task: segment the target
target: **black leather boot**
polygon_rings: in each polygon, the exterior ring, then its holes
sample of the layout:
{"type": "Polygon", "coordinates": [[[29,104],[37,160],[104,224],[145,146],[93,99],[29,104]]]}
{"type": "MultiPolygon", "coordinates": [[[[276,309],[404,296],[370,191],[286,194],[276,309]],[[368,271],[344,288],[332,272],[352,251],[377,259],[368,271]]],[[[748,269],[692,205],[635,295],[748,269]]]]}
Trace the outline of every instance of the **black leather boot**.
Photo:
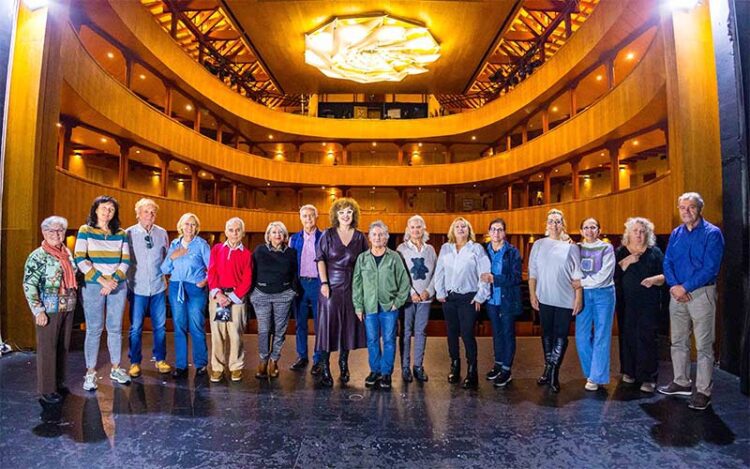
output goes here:
{"type": "Polygon", "coordinates": [[[550,337],[541,336],[543,348],[544,353],[545,363],[544,369],[542,375],[537,379],[537,384],[541,386],[549,383],[550,379],[551,365],[551,356],[553,348],[553,339],[550,337]]]}
{"type": "Polygon", "coordinates": [[[348,365],[349,350],[346,351],[341,351],[339,354],[339,358],[340,376],[339,380],[343,383],[348,383],[350,379],[350,375],[348,365]]]}
{"type": "Polygon", "coordinates": [[[459,360],[452,360],[451,363],[450,372],[448,376],[448,382],[454,384],[459,382],[461,369],[459,360]]]}
{"type": "Polygon", "coordinates": [[[554,393],[558,393],[560,390],[559,375],[559,370],[563,360],[568,344],[568,338],[555,338],[551,361],[551,366],[549,386],[554,393]]]}
{"type": "Polygon", "coordinates": [[[472,363],[469,363],[466,377],[463,382],[462,387],[465,389],[476,389],[478,386],[478,375],[477,366],[476,362],[472,363]]]}
{"type": "Polygon", "coordinates": [[[321,373],[320,384],[325,387],[333,387],[333,378],[330,371],[329,352],[322,352],[321,361],[322,369],[321,373]]]}

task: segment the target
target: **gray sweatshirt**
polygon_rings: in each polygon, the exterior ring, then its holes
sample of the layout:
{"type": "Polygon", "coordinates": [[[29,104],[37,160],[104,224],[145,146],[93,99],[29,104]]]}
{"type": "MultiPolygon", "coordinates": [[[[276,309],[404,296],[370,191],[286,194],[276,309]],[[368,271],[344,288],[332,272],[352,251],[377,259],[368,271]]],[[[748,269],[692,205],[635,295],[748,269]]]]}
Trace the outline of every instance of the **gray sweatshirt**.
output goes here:
{"type": "Polygon", "coordinates": [[[407,270],[409,272],[411,281],[411,289],[410,294],[420,294],[426,290],[431,298],[423,303],[430,303],[435,294],[434,279],[435,268],[437,260],[437,256],[433,247],[424,242],[421,251],[417,249],[416,245],[409,240],[402,242],[396,249],[401,254],[405,261],[407,270]]]}

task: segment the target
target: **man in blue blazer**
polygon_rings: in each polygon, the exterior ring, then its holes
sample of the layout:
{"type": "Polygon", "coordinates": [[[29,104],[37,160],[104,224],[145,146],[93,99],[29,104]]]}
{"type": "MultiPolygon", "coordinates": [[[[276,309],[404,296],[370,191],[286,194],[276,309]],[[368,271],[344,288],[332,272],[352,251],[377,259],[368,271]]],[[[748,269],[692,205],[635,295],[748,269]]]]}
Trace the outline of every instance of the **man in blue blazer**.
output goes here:
{"type": "MultiPolygon", "coordinates": [[[[299,211],[303,229],[291,236],[290,246],[296,249],[298,258],[298,272],[299,284],[302,290],[296,300],[294,306],[296,325],[296,346],[298,358],[290,367],[291,370],[304,370],[309,363],[308,352],[308,307],[312,312],[314,324],[317,320],[318,304],[318,297],[321,285],[315,260],[317,243],[323,232],[317,228],[318,211],[314,205],[307,204],[301,207],[299,211]]],[[[313,366],[310,373],[317,376],[321,372],[319,351],[313,354],[313,366]]]]}

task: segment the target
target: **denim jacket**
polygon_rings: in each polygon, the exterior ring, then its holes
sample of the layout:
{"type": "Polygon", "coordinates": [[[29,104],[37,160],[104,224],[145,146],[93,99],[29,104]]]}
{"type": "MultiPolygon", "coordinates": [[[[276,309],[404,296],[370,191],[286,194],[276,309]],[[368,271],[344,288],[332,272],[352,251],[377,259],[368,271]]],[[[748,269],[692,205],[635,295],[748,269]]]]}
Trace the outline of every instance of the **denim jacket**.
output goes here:
{"type": "MultiPolygon", "coordinates": [[[[523,311],[521,299],[521,273],[522,265],[520,253],[516,247],[506,241],[501,261],[502,263],[501,269],[492,269],[494,278],[493,287],[500,288],[500,307],[501,313],[509,313],[515,316],[519,316],[523,311]],[[495,270],[500,270],[500,275],[494,275],[495,270]]],[[[491,243],[486,244],[486,252],[493,264],[500,261],[490,254],[491,243]]],[[[494,299],[495,291],[493,288],[493,297],[490,302],[494,299]]]]}

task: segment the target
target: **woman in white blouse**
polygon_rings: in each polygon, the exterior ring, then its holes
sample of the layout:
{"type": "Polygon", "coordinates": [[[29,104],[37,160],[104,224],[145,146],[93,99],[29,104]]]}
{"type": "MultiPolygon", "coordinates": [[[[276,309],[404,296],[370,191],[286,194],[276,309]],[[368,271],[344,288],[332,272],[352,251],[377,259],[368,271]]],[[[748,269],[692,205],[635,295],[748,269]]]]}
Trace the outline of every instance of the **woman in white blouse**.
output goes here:
{"type": "Polygon", "coordinates": [[[435,271],[434,283],[437,299],[441,302],[446,321],[448,346],[451,363],[448,379],[449,383],[457,383],[460,379],[459,333],[463,340],[468,366],[467,375],[463,383],[463,388],[476,388],[478,384],[477,361],[477,344],[474,332],[474,328],[481,306],[490,296],[490,285],[480,280],[481,274],[490,272],[491,267],[489,259],[481,245],[475,242],[475,235],[471,224],[462,217],[457,217],[451,224],[447,235],[449,240],[441,248],[435,271]]]}
{"type": "Polygon", "coordinates": [[[548,384],[552,392],[560,392],[559,370],[567,348],[569,328],[572,318],[581,310],[582,304],[580,254],[578,246],[570,242],[562,211],[552,208],[547,215],[545,237],[534,242],[529,258],[529,289],[532,308],[539,311],[542,330],[542,341],[545,358],[544,374],[536,381],[540,385],[548,384]]]}

